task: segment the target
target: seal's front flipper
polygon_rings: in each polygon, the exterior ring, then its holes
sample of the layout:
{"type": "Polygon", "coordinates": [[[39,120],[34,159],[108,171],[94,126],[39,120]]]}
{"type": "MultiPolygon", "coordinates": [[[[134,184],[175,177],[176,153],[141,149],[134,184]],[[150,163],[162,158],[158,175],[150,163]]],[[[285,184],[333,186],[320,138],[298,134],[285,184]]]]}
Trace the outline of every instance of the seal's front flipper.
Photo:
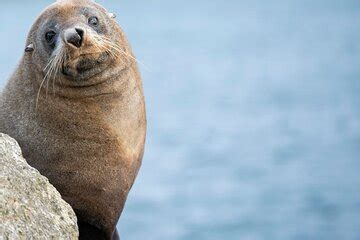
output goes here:
{"type": "Polygon", "coordinates": [[[78,222],[79,230],[79,240],[111,240],[106,235],[106,233],[95,227],[87,223],[82,222],[78,222]]]}

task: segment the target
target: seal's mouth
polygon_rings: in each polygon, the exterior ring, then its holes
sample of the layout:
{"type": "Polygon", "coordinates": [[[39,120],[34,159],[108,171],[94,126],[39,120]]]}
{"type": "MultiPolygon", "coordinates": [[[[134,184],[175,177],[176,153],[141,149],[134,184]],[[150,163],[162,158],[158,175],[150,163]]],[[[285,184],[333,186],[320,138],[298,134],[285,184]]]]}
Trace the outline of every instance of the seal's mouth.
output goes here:
{"type": "Polygon", "coordinates": [[[82,54],[70,60],[63,65],[62,70],[63,75],[74,80],[84,80],[96,74],[100,73],[106,69],[107,62],[109,59],[109,55],[106,51],[101,53],[96,53],[82,54]]]}

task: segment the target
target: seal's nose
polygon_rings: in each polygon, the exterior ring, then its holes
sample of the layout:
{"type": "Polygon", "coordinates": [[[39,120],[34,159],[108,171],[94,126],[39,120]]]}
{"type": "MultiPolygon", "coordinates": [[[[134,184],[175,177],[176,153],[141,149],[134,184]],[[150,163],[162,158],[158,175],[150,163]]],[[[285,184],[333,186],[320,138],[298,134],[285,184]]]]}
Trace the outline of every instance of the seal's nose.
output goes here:
{"type": "Polygon", "coordinates": [[[74,28],[73,28],[65,30],[64,34],[64,38],[65,42],[74,46],[77,48],[79,48],[82,46],[84,34],[84,30],[78,27],[74,28]]]}

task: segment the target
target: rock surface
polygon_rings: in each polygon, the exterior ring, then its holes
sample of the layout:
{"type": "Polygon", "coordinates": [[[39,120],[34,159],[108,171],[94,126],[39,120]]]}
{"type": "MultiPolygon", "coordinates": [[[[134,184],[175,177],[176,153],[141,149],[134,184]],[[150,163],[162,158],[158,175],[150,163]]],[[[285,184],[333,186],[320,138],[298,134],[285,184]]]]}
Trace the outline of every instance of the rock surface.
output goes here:
{"type": "Polygon", "coordinates": [[[0,190],[1,234],[0,239],[78,239],[78,233],[77,220],[75,214],[70,205],[65,202],[55,188],[49,183],[48,179],[44,177],[35,169],[28,165],[26,161],[22,156],[21,149],[15,140],[0,132],[0,186],[0,190]]]}

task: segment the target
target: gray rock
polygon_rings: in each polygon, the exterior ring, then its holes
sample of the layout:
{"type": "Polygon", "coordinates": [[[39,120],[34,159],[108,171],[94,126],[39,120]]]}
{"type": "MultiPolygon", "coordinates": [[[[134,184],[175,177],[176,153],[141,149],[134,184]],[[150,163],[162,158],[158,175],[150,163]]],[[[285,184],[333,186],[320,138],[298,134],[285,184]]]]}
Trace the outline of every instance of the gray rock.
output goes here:
{"type": "Polygon", "coordinates": [[[48,179],[43,176],[35,169],[28,165],[26,161],[22,156],[21,149],[15,140],[0,132],[0,190],[1,234],[0,239],[74,239],[78,239],[78,233],[77,220],[74,212],[70,206],[61,197],[57,190],[49,183],[48,179]]]}

